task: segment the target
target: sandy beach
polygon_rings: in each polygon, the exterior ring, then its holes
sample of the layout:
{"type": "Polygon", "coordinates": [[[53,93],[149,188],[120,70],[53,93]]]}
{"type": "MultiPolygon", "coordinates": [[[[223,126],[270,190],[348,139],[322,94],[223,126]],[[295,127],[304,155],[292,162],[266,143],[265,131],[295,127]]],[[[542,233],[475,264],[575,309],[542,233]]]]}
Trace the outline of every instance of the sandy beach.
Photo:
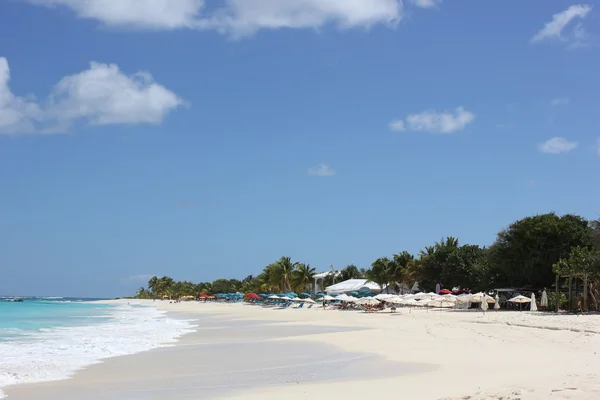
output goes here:
{"type": "Polygon", "coordinates": [[[250,305],[185,302],[176,304],[149,301],[150,305],[169,311],[172,316],[196,321],[196,332],[185,336],[174,346],[128,356],[112,358],[82,370],[68,380],[8,387],[5,391],[9,399],[200,399],[323,399],[334,398],[361,399],[373,395],[408,399],[511,399],[600,399],[600,315],[559,315],[524,312],[443,311],[420,309],[399,309],[397,313],[369,314],[351,311],[324,310],[320,308],[283,310],[250,305]]]}

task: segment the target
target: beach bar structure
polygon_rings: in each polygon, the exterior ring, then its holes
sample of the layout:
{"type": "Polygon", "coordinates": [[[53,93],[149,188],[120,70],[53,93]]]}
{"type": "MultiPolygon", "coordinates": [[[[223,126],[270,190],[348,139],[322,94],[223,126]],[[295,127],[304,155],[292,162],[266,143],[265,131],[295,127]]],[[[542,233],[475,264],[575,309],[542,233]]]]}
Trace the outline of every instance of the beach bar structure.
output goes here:
{"type": "Polygon", "coordinates": [[[332,270],[334,271],[329,271],[316,274],[312,277],[314,278],[314,282],[313,293],[317,293],[321,291],[322,289],[321,287],[323,284],[324,279],[329,276],[333,276],[335,283],[335,278],[337,278],[341,273],[341,271],[337,270],[332,270]],[[320,280],[320,285],[319,283],[320,280]]]}
{"type": "Polygon", "coordinates": [[[330,293],[338,293],[361,292],[369,291],[373,293],[381,293],[382,289],[380,285],[366,279],[350,279],[345,281],[337,283],[333,285],[326,287],[325,291],[329,294],[330,293]]]}

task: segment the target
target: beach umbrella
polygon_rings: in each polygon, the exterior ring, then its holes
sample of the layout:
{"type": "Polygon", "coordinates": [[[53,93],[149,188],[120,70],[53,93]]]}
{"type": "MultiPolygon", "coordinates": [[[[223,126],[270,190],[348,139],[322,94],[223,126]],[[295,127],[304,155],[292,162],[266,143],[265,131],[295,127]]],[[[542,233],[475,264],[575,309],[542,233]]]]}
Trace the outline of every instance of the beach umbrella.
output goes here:
{"type": "Polygon", "coordinates": [[[499,296],[500,295],[496,294],[495,299],[494,309],[497,310],[501,309],[500,308],[500,301],[499,296]]]}
{"type": "Polygon", "coordinates": [[[487,297],[484,293],[481,302],[481,308],[484,312],[488,310],[488,304],[487,297]]]}
{"type": "Polygon", "coordinates": [[[311,297],[311,294],[304,292],[299,294],[301,295],[299,296],[306,297],[311,297]]]}
{"type": "Polygon", "coordinates": [[[519,295],[507,300],[510,302],[517,303],[520,305],[520,309],[521,311],[522,304],[525,303],[530,303],[531,301],[531,299],[527,297],[520,295],[519,295]]]}
{"type": "Polygon", "coordinates": [[[325,295],[323,298],[323,300],[328,301],[332,301],[336,300],[336,298],[332,296],[328,295],[325,295]]]}
{"type": "Polygon", "coordinates": [[[472,295],[470,294],[461,294],[457,296],[456,297],[457,303],[462,303],[462,304],[471,302],[472,300],[472,295]]]}
{"type": "Polygon", "coordinates": [[[535,294],[533,292],[531,295],[531,300],[530,311],[534,312],[538,310],[536,302],[535,294]]]}
{"type": "Polygon", "coordinates": [[[416,300],[430,300],[436,296],[436,294],[434,293],[428,293],[420,292],[411,296],[416,300]]]}
{"type": "Polygon", "coordinates": [[[268,299],[277,300],[282,299],[278,296],[276,295],[272,295],[268,297],[268,299]]]}
{"type": "Polygon", "coordinates": [[[310,298],[305,299],[302,301],[306,301],[304,302],[311,304],[315,304],[316,302],[310,298]]]}
{"type": "Polygon", "coordinates": [[[518,304],[526,303],[530,303],[531,301],[531,299],[527,297],[520,295],[518,295],[508,300],[509,302],[520,303],[518,304]]]}
{"type": "Polygon", "coordinates": [[[356,304],[365,305],[377,305],[381,302],[375,298],[371,297],[363,297],[365,298],[358,299],[356,302],[356,304]]]}
{"type": "Polygon", "coordinates": [[[327,295],[324,293],[319,293],[315,295],[317,296],[315,297],[320,298],[324,297],[327,295]]]}
{"type": "Polygon", "coordinates": [[[548,296],[546,291],[545,289],[542,293],[540,302],[540,306],[543,307],[548,307],[548,296]]]}

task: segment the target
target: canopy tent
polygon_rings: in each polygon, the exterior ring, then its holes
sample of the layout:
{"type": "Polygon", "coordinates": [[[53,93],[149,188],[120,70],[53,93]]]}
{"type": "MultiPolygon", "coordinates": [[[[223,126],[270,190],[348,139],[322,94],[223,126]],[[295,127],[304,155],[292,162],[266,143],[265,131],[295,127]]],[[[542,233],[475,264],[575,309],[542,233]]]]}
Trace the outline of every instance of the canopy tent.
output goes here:
{"type": "Polygon", "coordinates": [[[366,279],[350,279],[345,281],[326,287],[325,291],[329,294],[334,292],[341,293],[356,292],[367,291],[378,293],[382,290],[381,286],[373,282],[366,279]]]}

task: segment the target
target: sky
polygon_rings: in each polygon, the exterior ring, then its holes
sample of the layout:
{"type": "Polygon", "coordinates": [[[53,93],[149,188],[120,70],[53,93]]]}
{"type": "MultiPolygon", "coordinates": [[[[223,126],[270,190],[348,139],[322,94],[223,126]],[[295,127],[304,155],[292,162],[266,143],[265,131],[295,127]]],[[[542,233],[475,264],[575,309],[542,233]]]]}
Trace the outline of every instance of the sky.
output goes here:
{"type": "Polygon", "coordinates": [[[462,242],[489,246],[502,228],[525,216],[553,211],[598,218],[600,152],[599,7],[562,0],[515,1],[380,0],[0,0],[0,294],[109,297],[133,294],[152,274],[197,282],[254,275],[283,255],[309,264],[320,272],[350,264],[367,267],[377,258],[406,250],[414,253],[448,235],[462,242]]]}

